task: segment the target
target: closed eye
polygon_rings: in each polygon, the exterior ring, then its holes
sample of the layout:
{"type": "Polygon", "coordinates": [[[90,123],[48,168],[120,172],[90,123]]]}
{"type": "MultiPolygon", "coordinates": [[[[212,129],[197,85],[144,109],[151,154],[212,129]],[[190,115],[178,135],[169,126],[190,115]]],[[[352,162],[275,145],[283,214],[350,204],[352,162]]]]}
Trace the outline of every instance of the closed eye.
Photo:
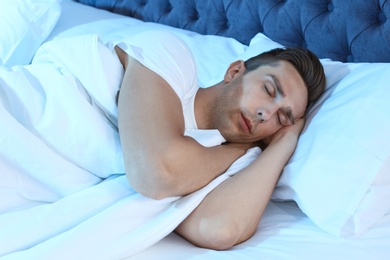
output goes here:
{"type": "Polygon", "coordinates": [[[282,126],[285,126],[284,122],[283,124],[285,118],[284,117],[283,113],[282,111],[278,111],[277,116],[278,124],[282,126]]]}
{"type": "Polygon", "coordinates": [[[281,121],[279,113],[277,116],[278,124],[284,126],[281,121]]]}
{"type": "Polygon", "coordinates": [[[272,94],[269,89],[266,85],[264,85],[264,89],[267,94],[272,97],[272,94]]]}
{"type": "Polygon", "coordinates": [[[293,125],[294,123],[294,118],[293,118],[291,113],[289,109],[288,111],[279,110],[278,115],[277,113],[278,121],[281,125],[286,126],[293,125]]]}

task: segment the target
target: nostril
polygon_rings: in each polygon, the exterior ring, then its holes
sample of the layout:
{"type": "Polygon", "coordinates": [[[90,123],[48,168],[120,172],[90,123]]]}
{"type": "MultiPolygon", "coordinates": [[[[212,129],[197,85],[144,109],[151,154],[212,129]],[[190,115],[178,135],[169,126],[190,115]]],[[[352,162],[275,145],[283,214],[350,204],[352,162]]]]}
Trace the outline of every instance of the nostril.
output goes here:
{"type": "Polygon", "coordinates": [[[259,112],[257,113],[260,118],[260,121],[261,123],[265,121],[263,117],[263,113],[261,112],[259,112]]]}

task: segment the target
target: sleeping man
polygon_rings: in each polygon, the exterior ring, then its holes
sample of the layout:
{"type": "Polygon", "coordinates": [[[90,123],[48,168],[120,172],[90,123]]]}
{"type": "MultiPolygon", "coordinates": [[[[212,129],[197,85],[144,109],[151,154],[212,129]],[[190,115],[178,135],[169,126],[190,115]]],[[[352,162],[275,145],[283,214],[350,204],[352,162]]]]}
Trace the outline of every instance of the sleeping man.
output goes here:
{"type": "Polygon", "coordinates": [[[325,89],[325,77],[322,66],[317,57],[308,50],[290,48],[273,50],[245,61],[239,60],[231,63],[220,82],[208,88],[199,88],[197,82],[197,67],[190,51],[183,41],[168,33],[149,32],[133,38],[130,44],[119,43],[115,50],[125,70],[118,98],[118,124],[127,178],[131,186],[140,193],[148,197],[155,199],[189,194],[201,188],[226,171],[233,162],[245,154],[246,150],[262,142],[264,150],[253,163],[215,188],[175,231],[197,246],[220,250],[227,249],[246,240],[253,235],[281,172],[295,149],[301,131],[304,125],[304,117],[308,105],[317,100],[325,89]],[[207,147],[201,146],[189,133],[194,129],[210,130],[222,139],[222,145],[207,147]]]}

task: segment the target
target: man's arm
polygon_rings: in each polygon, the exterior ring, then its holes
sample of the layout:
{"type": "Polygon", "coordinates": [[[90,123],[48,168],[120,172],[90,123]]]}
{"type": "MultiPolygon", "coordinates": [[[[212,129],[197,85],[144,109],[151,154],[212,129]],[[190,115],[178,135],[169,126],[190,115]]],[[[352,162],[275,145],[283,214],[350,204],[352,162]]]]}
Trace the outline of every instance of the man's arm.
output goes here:
{"type": "Polygon", "coordinates": [[[281,172],[295,149],[298,138],[305,121],[301,119],[294,125],[282,128],[275,134],[267,147],[253,163],[222,183],[209,193],[201,203],[189,217],[178,227],[176,231],[185,238],[197,246],[220,250],[227,249],[250,238],[255,232],[261,217],[273,191],[281,172]]]}
{"type": "Polygon", "coordinates": [[[221,146],[210,148],[203,147],[192,138],[184,136],[184,121],[181,103],[177,95],[164,79],[135,60],[129,57],[124,61],[122,56],[121,62],[125,64],[125,72],[118,103],[118,118],[119,130],[124,157],[125,168],[127,177],[132,187],[143,195],[157,199],[172,196],[184,195],[192,192],[206,185],[216,177],[226,171],[233,161],[244,154],[246,150],[236,146],[221,146]]]}

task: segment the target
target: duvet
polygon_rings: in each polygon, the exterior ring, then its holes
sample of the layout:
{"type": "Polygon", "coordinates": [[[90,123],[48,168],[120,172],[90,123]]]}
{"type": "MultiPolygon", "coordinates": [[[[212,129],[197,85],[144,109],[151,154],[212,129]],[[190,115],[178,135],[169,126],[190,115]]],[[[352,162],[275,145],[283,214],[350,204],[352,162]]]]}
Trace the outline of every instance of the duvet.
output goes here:
{"type": "MultiPolygon", "coordinates": [[[[51,41],[43,45],[37,52],[31,65],[0,68],[0,117],[2,121],[0,127],[0,160],[1,174],[0,194],[2,198],[0,208],[0,255],[5,259],[24,258],[43,259],[106,258],[117,259],[134,255],[168,235],[202,200],[218,184],[247,165],[259,155],[260,149],[254,148],[232,165],[227,172],[199,191],[184,197],[174,197],[161,200],[154,200],[144,197],[133,190],[127,182],[124,172],[120,142],[116,123],[117,113],[114,89],[120,86],[110,86],[97,47],[99,38],[96,34],[51,41]]],[[[188,133],[202,144],[208,146],[221,144],[210,131],[200,130],[188,133]]]]}

